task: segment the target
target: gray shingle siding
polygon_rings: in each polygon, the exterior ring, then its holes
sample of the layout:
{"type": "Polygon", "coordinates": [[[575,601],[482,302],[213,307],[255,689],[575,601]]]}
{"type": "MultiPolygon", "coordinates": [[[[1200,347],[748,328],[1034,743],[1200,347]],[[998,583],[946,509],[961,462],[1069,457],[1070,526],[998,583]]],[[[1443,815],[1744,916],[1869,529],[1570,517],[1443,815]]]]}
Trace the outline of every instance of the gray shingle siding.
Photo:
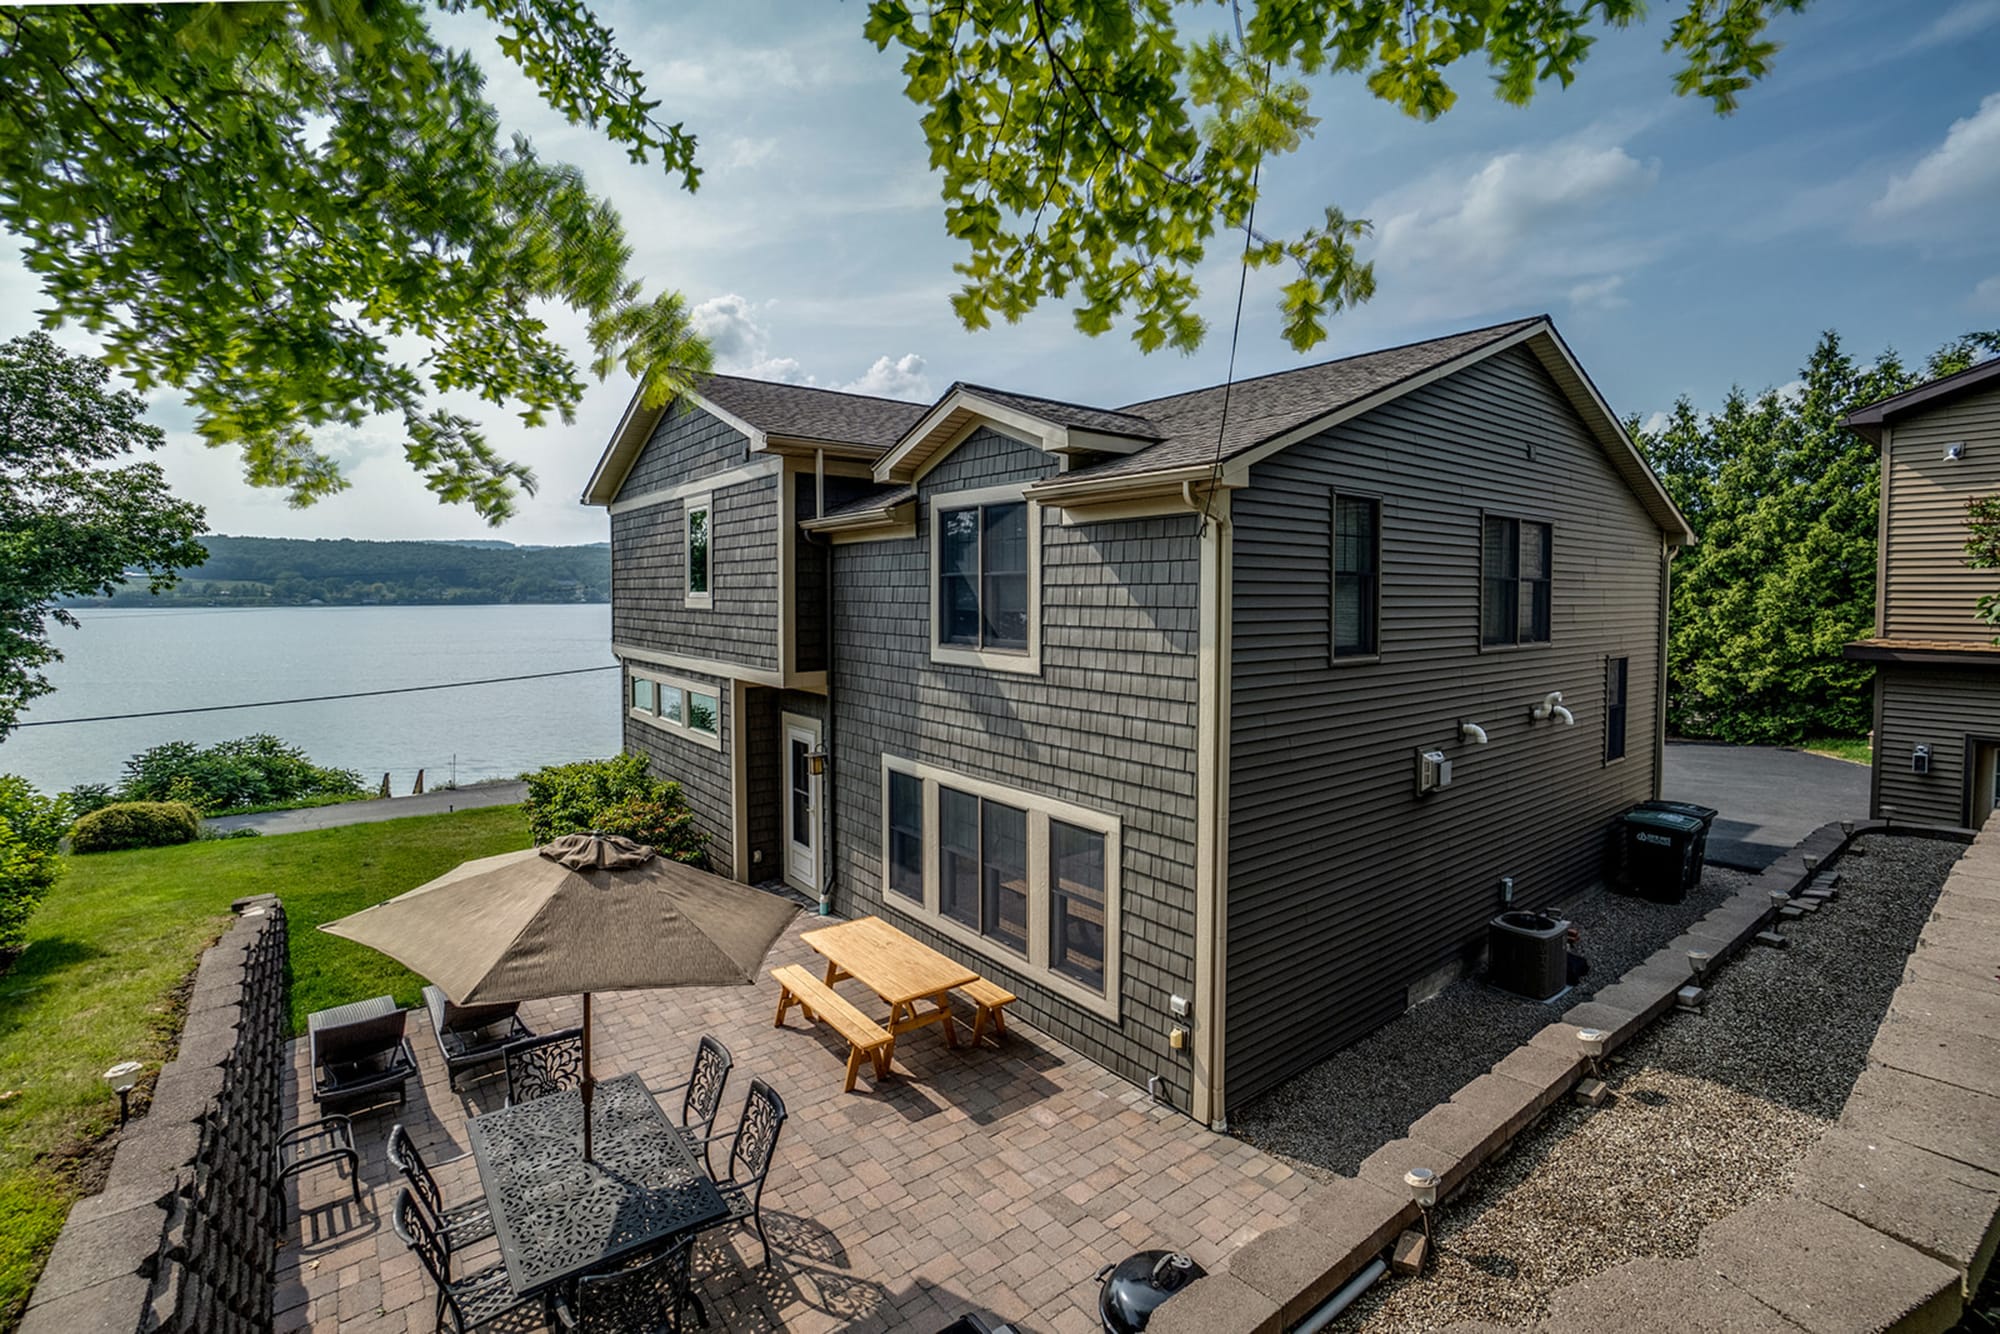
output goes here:
{"type": "Polygon", "coordinates": [[[1612,815],[1654,792],[1661,535],[1538,362],[1513,349],[1263,461],[1235,500],[1225,1083],[1232,1107],[1347,1044],[1404,1008],[1408,984],[1481,940],[1503,875],[1514,876],[1521,906],[1556,903],[1599,880],[1612,815]],[[1551,644],[1482,653],[1479,626],[1481,510],[1554,522],[1551,644]],[[1329,666],[1330,489],[1381,497],[1381,661],[1329,666]],[[1605,659],[1629,658],[1626,759],[1604,763],[1605,659]],[[1449,790],[1418,798],[1413,773],[1417,748],[1441,748],[1457,767],[1449,790]],[[1561,690],[1578,724],[1529,721],[1529,706],[1549,690],[1561,690]],[[1489,745],[1461,744],[1460,721],[1484,725],[1489,745]]]}
{"type": "Polygon", "coordinates": [[[620,489],[620,496],[634,497],[748,462],[748,438],[705,410],[682,411],[676,405],[665,412],[620,489]]]}
{"type": "Polygon", "coordinates": [[[931,494],[1040,479],[1054,473],[1053,458],[993,431],[980,431],[943,460],[919,484],[917,538],[841,546],[835,561],[835,652],[832,670],[839,908],[854,915],[881,908],[881,754],[889,753],[1104,812],[1122,821],[1122,1019],[1114,1025],[1039,987],[1031,974],[1003,968],[900,917],[891,919],[1018,993],[1022,1017],[1138,1084],[1159,1073],[1177,1107],[1189,1105],[1189,1061],[1168,1047],[1170,995],[1193,995],[1197,522],[1191,517],[1064,525],[1051,513],[1042,525],[1042,674],[1036,677],[930,662],[929,500],[931,494]]]}
{"type": "MultiPolygon", "coordinates": [[[[727,680],[675,669],[668,674],[713,691],[717,698],[722,749],[718,751],[692,741],[682,734],[633,717],[628,709],[624,715],[624,751],[647,756],[650,772],[656,777],[678,781],[699,828],[708,836],[709,867],[724,876],[734,875],[730,758],[733,732],[738,723],[731,707],[731,688],[727,680]]],[[[625,687],[629,699],[629,673],[624,673],[625,687]]]]}

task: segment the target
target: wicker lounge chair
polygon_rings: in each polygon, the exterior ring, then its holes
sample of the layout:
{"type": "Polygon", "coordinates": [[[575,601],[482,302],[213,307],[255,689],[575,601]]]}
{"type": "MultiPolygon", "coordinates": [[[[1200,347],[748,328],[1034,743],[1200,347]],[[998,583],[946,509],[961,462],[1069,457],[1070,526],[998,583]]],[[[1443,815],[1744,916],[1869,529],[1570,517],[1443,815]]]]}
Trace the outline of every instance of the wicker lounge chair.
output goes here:
{"type": "Polygon", "coordinates": [[[501,1063],[506,1045],[534,1035],[517,1017],[518,1003],[465,1006],[454,1005],[439,987],[428,985],[422,991],[437,1044],[448,1070],[450,1087],[456,1092],[460,1075],[479,1067],[501,1063]]]}
{"type": "Polygon", "coordinates": [[[384,1101],[392,1091],[399,1106],[404,1101],[406,1081],[417,1071],[413,1052],[404,1034],[405,1013],[396,1007],[392,997],[385,996],[313,1013],[308,1018],[315,1101],[327,1107],[364,1105],[384,1101]]]}

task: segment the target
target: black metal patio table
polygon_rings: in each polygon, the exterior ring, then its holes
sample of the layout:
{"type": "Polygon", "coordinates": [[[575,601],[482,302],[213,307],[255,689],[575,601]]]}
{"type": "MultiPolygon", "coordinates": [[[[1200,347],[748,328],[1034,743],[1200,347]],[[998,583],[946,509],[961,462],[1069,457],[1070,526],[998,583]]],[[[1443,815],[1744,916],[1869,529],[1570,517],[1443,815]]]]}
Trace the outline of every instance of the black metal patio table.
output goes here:
{"type": "Polygon", "coordinates": [[[727,1217],[728,1209],[679,1132],[636,1073],[600,1081],[596,1086],[593,1117],[594,1162],[585,1162],[582,1149],[582,1101],[577,1091],[558,1093],[471,1118],[467,1125],[472,1151],[494,1222],[510,1286],[518,1296],[538,1292],[727,1217]]]}

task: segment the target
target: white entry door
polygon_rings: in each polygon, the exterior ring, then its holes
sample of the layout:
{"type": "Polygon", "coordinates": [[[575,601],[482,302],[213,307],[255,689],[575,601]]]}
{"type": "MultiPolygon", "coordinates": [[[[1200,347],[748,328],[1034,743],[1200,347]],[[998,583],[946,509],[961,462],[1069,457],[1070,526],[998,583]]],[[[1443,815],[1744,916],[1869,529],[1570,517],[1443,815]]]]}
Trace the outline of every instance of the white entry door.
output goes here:
{"type": "Polygon", "coordinates": [[[820,852],[822,777],[812,774],[810,756],[820,745],[820,730],[818,722],[788,714],[783,717],[783,752],[781,768],[784,784],[785,879],[796,888],[813,895],[822,888],[820,852]]]}

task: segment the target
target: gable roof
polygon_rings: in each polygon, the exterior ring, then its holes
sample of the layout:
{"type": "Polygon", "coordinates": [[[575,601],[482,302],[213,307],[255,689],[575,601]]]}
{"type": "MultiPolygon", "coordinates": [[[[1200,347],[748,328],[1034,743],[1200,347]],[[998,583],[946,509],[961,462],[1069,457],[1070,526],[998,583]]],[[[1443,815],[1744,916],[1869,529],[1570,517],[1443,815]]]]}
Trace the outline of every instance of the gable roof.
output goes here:
{"type": "MultiPolygon", "coordinates": [[[[831,446],[870,457],[888,448],[925,413],[923,404],[724,374],[703,375],[685,399],[746,435],[751,452],[765,451],[773,440],[809,446],[831,446]]],[[[581,495],[584,504],[608,504],[616,496],[634,463],[671,404],[647,409],[636,391],[581,495]]]]}
{"type": "Polygon", "coordinates": [[[1142,415],[1100,408],[960,382],[938,401],[949,398],[952,392],[961,390],[1069,428],[1148,441],[1159,441],[1163,436],[1156,424],[1142,415]]]}
{"type": "Polygon", "coordinates": [[[1842,424],[1875,443],[1880,443],[1882,430],[1894,418],[1941,405],[1966,393],[1977,391],[1991,383],[2000,385],[2000,357],[1994,357],[1956,373],[1938,378],[1850,413],[1842,424]]]}

